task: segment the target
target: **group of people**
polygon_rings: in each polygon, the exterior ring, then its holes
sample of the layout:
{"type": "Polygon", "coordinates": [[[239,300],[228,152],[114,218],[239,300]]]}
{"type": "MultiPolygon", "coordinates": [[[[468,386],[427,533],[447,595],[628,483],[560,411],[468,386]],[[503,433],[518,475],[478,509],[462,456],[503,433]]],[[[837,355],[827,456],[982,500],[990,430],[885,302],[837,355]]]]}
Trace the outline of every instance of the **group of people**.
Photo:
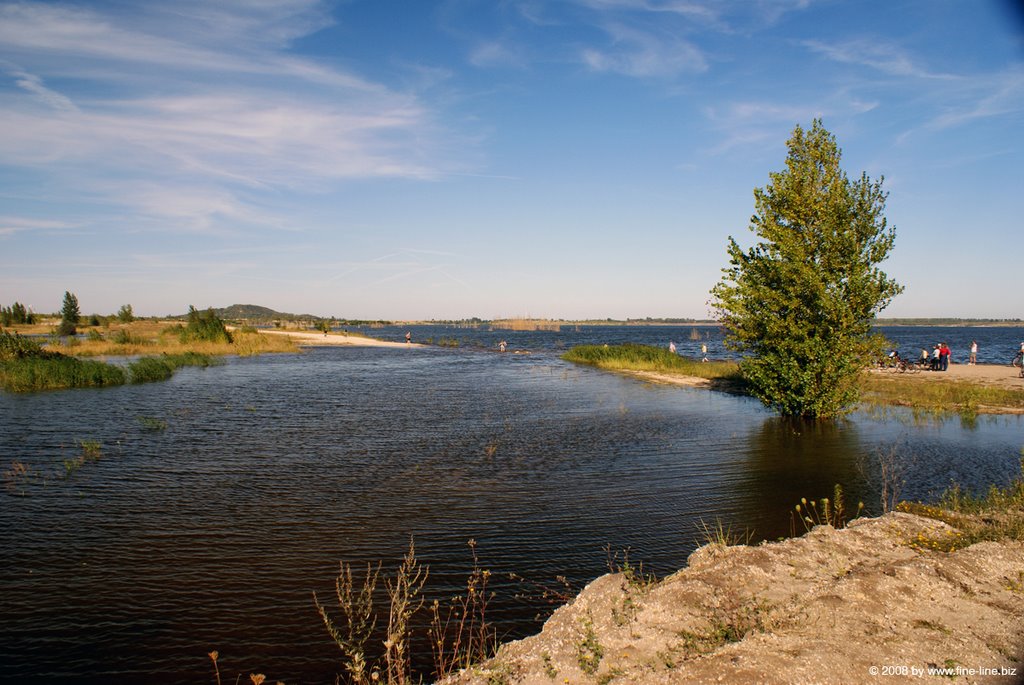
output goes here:
{"type": "MultiPolygon", "coordinates": [[[[951,350],[947,343],[941,342],[934,345],[930,360],[928,351],[922,348],[921,353],[921,363],[928,365],[931,370],[936,371],[947,371],[951,355],[951,350]]],[[[977,348],[977,344],[972,342],[973,355],[976,361],[977,348]]]]}
{"type": "MultiPolygon", "coordinates": [[[[947,371],[950,362],[951,354],[951,350],[947,343],[941,342],[934,345],[931,354],[925,349],[921,350],[920,364],[928,366],[931,370],[940,371],[947,371]]],[[[969,349],[968,365],[977,365],[978,345],[977,341],[972,340],[969,349]]]]}

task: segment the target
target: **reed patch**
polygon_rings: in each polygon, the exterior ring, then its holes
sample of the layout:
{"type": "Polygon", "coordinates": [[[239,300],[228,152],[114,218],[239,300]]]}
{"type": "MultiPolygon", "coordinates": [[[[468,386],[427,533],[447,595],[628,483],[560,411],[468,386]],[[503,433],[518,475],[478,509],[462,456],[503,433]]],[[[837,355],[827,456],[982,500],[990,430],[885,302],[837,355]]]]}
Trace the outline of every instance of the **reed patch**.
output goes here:
{"type": "Polygon", "coordinates": [[[598,368],[610,370],[644,371],[738,382],[742,381],[737,363],[723,361],[703,362],[676,354],[667,349],[644,345],[628,343],[619,345],[582,345],[571,348],[561,357],[567,361],[594,366],[598,368]]]}

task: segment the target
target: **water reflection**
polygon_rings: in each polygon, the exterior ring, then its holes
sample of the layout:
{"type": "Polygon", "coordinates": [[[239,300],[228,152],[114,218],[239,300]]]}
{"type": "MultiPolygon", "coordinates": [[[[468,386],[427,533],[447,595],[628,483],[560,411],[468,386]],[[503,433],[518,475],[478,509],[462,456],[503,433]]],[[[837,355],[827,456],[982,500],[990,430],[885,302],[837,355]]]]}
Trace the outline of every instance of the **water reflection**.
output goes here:
{"type": "MultiPolygon", "coordinates": [[[[792,509],[804,498],[809,500],[834,499],[834,487],[840,484],[847,503],[855,513],[858,501],[865,501],[868,491],[861,464],[865,450],[857,423],[847,420],[821,421],[768,417],[750,434],[745,453],[745,467],[738,489],[742,494],[737,514],[739,520],[756,522],[756,539],[771,539],[790,534],[792,509]]],[[[797,532],[803,532],[803,524],[797,524],[797,532]]]]}

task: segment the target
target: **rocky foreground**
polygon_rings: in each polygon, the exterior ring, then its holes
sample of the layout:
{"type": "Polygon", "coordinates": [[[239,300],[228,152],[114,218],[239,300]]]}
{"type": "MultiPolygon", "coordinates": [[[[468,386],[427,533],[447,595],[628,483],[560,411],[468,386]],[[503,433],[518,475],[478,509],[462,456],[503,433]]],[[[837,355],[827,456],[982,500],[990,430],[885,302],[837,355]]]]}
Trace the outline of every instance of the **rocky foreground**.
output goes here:
{"type": "Polygon", "coordinates": [[[1024,680],[1024,542],[982,542],[951,553],[933,550],[960,533],[943,522],[904,513],[891,513],[879,518],[855,520],[842,531],[820,525],[804,537],[754,546],[705,545],[691,555],[686,568],[654,584],[629,572],[605,575],[592,582],[571,603],[556,610],[538,635],[503,645],[494,659],[446,681],[450,683],[857,683],[946,682],[1011,684],[1024,680]]]}

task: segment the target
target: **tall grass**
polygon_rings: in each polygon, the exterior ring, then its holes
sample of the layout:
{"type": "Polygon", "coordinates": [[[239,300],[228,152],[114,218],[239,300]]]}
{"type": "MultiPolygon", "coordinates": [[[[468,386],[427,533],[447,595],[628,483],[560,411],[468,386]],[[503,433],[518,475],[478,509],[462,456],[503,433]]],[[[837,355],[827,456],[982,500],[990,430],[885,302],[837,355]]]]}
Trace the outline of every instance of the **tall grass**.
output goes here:
{"type": "MultiPolygon", "coordinates": [[[[414,638],[412,625],[423,625],[416,617],[426,604],[423,592],[430,570],[416,558],[414,544],[410,541],[409,550],[394,575],[383,578],[386,594],[386,605],[378,607],[381,564],[367,565],[365,574],[358,581],[350,564],[342,563],[335,585],[338,606],[333,615],[314,593],[314,603],[327,630],[343,654],[343,665],[348,682],[360,685],[379,682],[403,684],[423,681],[414,672],[411,647],[414,638]],[[377,628],[386,610],[387,622],[383,632],[377,628]]],[[[487,614],[488,604],[493,595],[487,585],[493,574],[479,565],[475,541],[469,540],[473,556],[473,568],[467,580],[464,593],[430,603],[430,624],[425,633],[430,643],[434,664],[434,677],[438,680],[493,656],[497,647],[497,636],[487,614]]]]}
{"type": "Polygon", "coordinates": [[[222,356],[227,355],[250,356],[266,353],[293,353],[300,350],[288,336],[263,335],[254,329],[233,331],[232,342],[200,340],[182,341],[183,326],[161,324],[155,325],[151,322],[136,322],[120,330],[125,333],[114,332],[105,339],[86,339],[74,349],[77,356],[120,356],[166,354],[175,355],[191,351],[210,356],[222,356]]]}
{"type": "Polygon", "coordinates": [[[127,377],[124,370],[116,366],[99,362],[60,355],[56,357],[34,358],[30,357],[12,360],[0,361],[0,387],[10,392],[21,392],[56,389],[112,386],[124,384],[127,377]]]}
{"type": "Polygon", "coordinates": [[[567,361],[595,366],[602,369],[617,370],[646,371],[677,375],[683,375],[740,382],[741,378],[738,364],[724,361],[702,362],[681,356],[663,348],[629,343],[620,345],[585,345],[573,347],[561,357],[567,361]]]}
{"type": "Polygon", "coordinates": [[[140,383],[167,380],[176,369],[185,366],[208,366],[213,362],[209,356],[193,352],[184,352],[156,357],[144,357],[130,364],[127,370],[118,366],[91,360],[83,360],[46,349],[34,341],[2,331],[0,335],[0,388],[13,392],[123,385],[127,382],[140,383]]]}

